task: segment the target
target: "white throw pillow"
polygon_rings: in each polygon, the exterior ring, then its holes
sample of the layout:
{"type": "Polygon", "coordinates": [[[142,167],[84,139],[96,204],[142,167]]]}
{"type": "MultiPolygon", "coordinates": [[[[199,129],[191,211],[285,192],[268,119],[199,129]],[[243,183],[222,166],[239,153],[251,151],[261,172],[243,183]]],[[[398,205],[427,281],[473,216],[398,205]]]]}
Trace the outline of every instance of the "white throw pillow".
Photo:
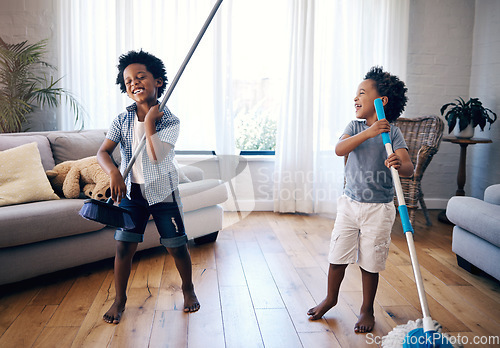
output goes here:
{"type": "Polygon", "coordinates": [[[0,152],[0,206],[10,205],[35,201],[59,199],[53,190],[42,165],[41,158],[36,142],[33,142],[0,152]]]}

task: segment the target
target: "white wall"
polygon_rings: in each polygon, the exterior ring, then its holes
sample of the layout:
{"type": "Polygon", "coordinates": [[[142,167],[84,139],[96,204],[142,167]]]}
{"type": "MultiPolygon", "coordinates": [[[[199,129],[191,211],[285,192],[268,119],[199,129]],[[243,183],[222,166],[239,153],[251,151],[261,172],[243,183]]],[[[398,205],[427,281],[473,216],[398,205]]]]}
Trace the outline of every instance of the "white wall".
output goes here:
{"type": "MultiPolygon", "coordinates": [[[[466,100],[470,97],[477,97],[488,107],[500,115],[500,40],[498,36],[500,29],[500,0],[411,0],[410,11],[410,28],[407,84],[409,89],[409,102],[406,113],[407,117],[430,114],[438,115],[442,105],[452,101],[459,96],[466,100]]],[[[479,144],[468,147],[466,184],[465,189],[466,195],[482,198],[484,190],[489,185],[500,182],[500,165],[498,158],[500,147],[500,121],[493,124],[491,131],[482,132],[476,128],[475,137],[493,139],[493,144],[479,144]]],[[[447,200],[455,194],[460,147],[444,141],[424,175],[422,187],[429,208],[445,208],[447,200]]],[[[445,136],[449,135],[446,128],[445,136]]]]}
{"type": "MultiPolygon", "coordinates": [[[[47,48],[47,53],[43,58],[44,61],[50,63],[53,67],[58,67],[57,28],[57,22],[55,0],[0,0],[0,37],[8,43],[13,44],[28,40],[28,44],[32,44],[44,39],[48,39],[47,48]]],[[[41,130],[57,130],[57,120],[56,109],[46,107],[42,110],[37,108],[33,113],[27,115],[27,121],[24,128],[34,131],[41,130]]],[[[54,78],[59,78],[57,71],[50,71],[54,78]]]]}
{"type": "MultiPolygon", "coordinates": [[[[410,13],[408,75],[406,81],[409,91],[409,102],[404,116],[409,117],[439,113],[440,107],[458,97],[478,97],[490,108],[500,114],[500,40],[498,36],[500,29],[500,0],[443,0],[410,0],[410,13]]],[[[32,42],[45,38],[50,38],[52,50],[47,60],[51,62],[57,62],[56,35],[57,24],[55,0],[1,0],[0,13],[0,36],[9,42],[17,42],[28,39],[32,42]]],[[[423,188],[429,208],[444,208],[448,199],[455,193],[459,154],[459,146],[448,143],[443,143],[424,175],[423,188]]],[[[500,165],[497,159],[500,148],[500,120],[493,125],[491,133],[476,135],[493,137],[493,144],[469,146],[466,193],[482,198],[482,192],[487,185],[499,182],[500,165]]],[[[249,165],[253,190],[240,181],[238,191],[244,201],[252,199],[258,200],[256,207],[270,207],[268,199],[272,191],[273,162],[254,160],[249,165]]],[[[217,170],[209,170],[209,177],[216,175],[217,170]]]]}
{"type": "MultiPolygon", "coordinates": [[[[470,90],[470,96],[479,98],[485,106],[493,111],[500,117],[500,0],[476,0],[473,47],[470,90]]],[[[486,127],[484,132],[476,131],[475,136],[493,139],[493,144],[479,144],[469,147],[468,156],[466,194],[479,198],[483,197],[484,190],[488,185],[500,183],[500,119],[492,125],[491,130],[486,127]]]]}
{"type": "MultiPolygon", "coordinates": [[[[459,95],[467,99],[469,92],[474,16],[474,0],[411,0],[410,5],[410,19],[408,59],[408,75],[406,81],[409,91],[409,100],[405,116],[410,117],[429,115],[440,115],[440,109],[443,104],[454,101],[459,95]]],[[[447,200],[454,194],[457,188],[456,181],[460,149],[458,145],[442,142],[441,146],[424,174],[422,182],[422,188],[428,208],[445,208],[447,200]]],[[[447,125],[444,136],[448,135],[447,125]]]]}
{"type": "Polygon", "coordinates": [[[9,43],[18,43],[27,39],[31,44],[43,39],[49,39],[49,51],[45,60],[52,64],[56,64],[57,60],[56,31],[57,22],[56,17],[56,9],[54,0],[0,0],[0,37],[9,43]]]}

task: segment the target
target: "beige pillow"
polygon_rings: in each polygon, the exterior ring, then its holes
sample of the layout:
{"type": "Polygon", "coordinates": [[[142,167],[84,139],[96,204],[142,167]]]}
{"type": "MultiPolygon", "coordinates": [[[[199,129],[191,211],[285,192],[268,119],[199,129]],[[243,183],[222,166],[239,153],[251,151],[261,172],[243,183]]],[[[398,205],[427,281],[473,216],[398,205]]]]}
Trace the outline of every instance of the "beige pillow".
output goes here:
{"type": "Polygon", "coordinates": [[[0,152],[0,206],[16,204],[44,200],[59,199],[52,188],[42,165],[41,158],[36,142],[33,142],[0,152]]]}

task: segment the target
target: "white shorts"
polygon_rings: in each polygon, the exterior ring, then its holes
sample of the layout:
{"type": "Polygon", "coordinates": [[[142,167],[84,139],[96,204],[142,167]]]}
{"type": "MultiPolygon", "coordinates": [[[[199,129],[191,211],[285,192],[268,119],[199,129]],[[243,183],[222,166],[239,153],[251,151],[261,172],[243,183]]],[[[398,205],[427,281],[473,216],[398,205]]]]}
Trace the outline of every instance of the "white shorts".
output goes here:
{"type": "Polygon", "coordinates": [[[385,203],[362,203],[354,200],[344,195],[338,198],[337,214],[332,234],[328,259],[329,263],[334,264],[346,264],[357,263],[363,269],[372,273],[376,273],[384,270],[391,240],[391,231],[395,220],[396,210],[393,202],[385,203]]]}

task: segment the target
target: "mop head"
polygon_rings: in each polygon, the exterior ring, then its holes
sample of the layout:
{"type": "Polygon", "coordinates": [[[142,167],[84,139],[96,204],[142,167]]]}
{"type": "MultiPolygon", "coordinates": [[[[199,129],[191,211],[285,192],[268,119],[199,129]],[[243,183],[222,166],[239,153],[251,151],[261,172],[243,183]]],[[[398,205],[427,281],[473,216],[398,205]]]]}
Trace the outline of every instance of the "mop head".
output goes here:
{"type": "Polygon", "coordinates": [[[108,202],[103,202],[92,199],[84,200],[84,204],[79,213],[83,218],[101,223],[110,226],[126,229],[133,229],[135,226],[129,212],[126,210],[117,206],[113,205],[112,201],[108,202]]]}
{"type": "MultiPolygon", "coordinates": [[[[405,339],[412,330],[419,329],[423,329],[423,320],[418,318],[415,322],[410,320],[407,324],[400,325],[394,328],[388,335],[383,337],[381,347],[402,347],[405,342],[405,339]]],[[[451,336],[445,333],[442,333],[442,327],[437,321],[433,320],[434,330],[447,341],[448,344],[445,346],[452,346],[457,348],[461,348],[464,346],[457,344],[451,344],[450,341],[454,341],[453,339],[449,340],[451,336]]]]}

